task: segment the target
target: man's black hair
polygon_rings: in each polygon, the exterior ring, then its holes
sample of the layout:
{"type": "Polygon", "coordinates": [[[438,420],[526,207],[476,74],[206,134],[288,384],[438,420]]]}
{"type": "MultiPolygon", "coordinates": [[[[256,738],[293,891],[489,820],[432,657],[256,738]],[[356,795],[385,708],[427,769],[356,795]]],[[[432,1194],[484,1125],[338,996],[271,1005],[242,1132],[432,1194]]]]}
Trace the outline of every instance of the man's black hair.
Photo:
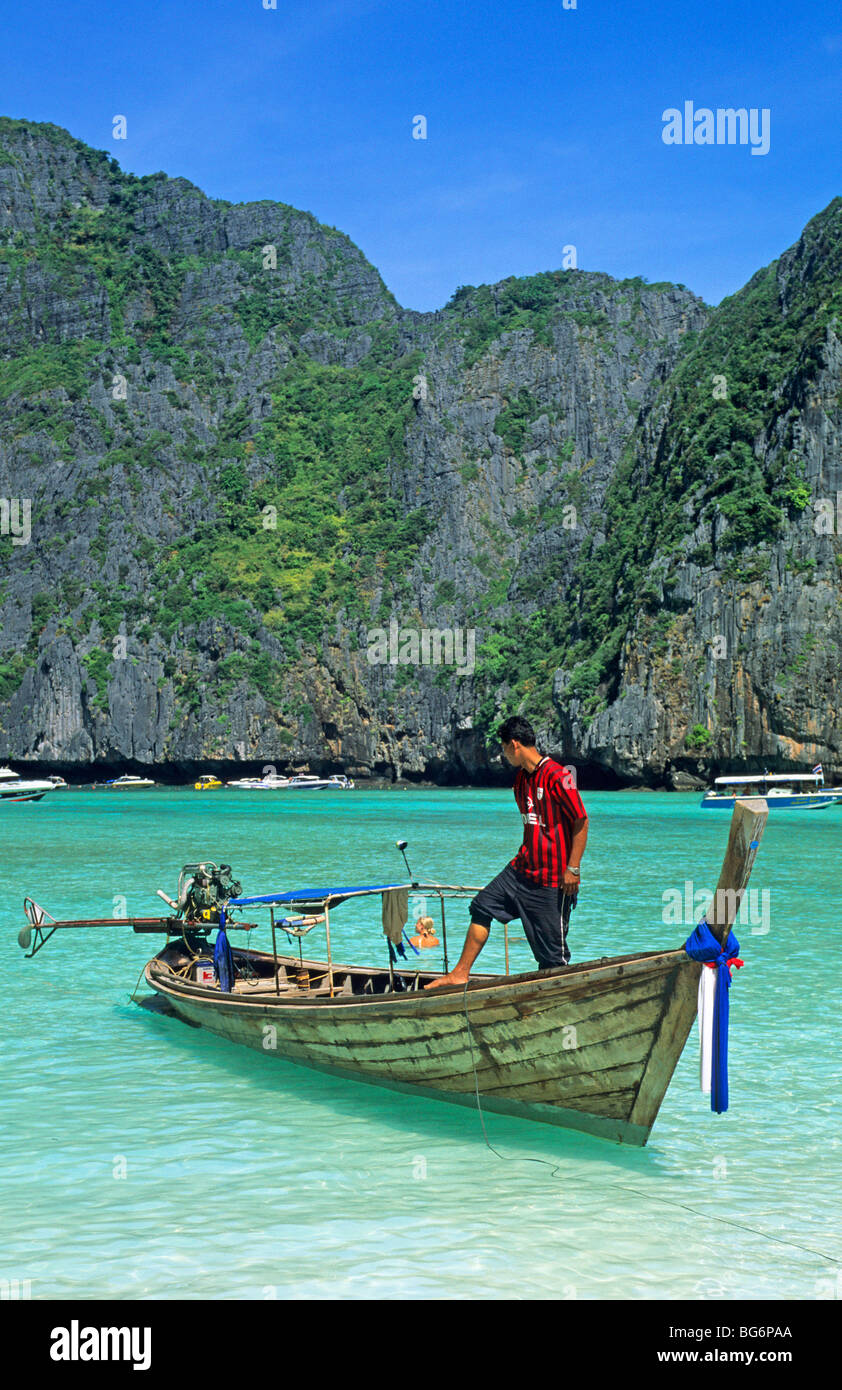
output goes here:
{"type": "Polygon", "coordinates": [[[527,747],[535,747],[535,732],[529,720],[521,716],[512,716],[504,721],[498,728],[498,736],[501,742],[505,744],[515,740],[527,747]]]}

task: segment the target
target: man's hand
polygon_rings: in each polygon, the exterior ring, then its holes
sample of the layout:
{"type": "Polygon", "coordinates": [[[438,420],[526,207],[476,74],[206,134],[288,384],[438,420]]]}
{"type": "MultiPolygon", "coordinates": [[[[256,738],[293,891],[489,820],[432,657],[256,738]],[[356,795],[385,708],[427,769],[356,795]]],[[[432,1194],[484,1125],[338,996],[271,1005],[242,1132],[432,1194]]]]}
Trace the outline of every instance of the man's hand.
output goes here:
{"type": "Polygon", "coordinates": [[[562,891],[569,894],[574,894],[578,893],[580,885],[580,875],[572,872],[569,868],[564,870],[562,886],[562,891]]]}

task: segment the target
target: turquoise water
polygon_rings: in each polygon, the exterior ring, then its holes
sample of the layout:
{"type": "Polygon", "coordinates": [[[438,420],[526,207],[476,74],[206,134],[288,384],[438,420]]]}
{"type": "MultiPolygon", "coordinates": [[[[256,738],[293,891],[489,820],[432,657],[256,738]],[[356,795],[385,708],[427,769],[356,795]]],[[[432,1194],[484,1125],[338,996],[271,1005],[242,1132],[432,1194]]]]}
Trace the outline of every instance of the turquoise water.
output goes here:
{"type": "MultiPolygon", "coordinates": [[[[564,1130],[488,1114],[488,1150],[477,1112],[342,1081],[241,1048],[136,1007],[128,999],[156,940],[122,928],[60,933],[30,962],[16,945],[24,892],[60,917],[158,912],[157,887],[173,893],[181,863],[205,857],[230,862],[248,893],[327,882],[381,882],[404,877],[394,839],[405,836],[415,877],[480,884],[500,869],[519,842],[519,820],[509,791],[422,790],[284,795],[157,790],[134,793],[59,791],[39,803],[0,807],[5,866],[0,949],[4,1072],[0,1180],[0,1279],[31,1281],[31,1298],[47,1298],[726,1298],[810,1299],[842,1296],[839,1107],[840,1056],[839,879],[842,809],[773,813],[754,869],[754,920],[736,926],[745,962],[732,989],[731,1110],[715,1117],[700,1090],[694,1029],[645,1150],[632,1150],[564,1130]]],[[[696,795],[593,793],[585,796],[592,828],[571,935],[573,961],[682,944],[695,922],[673,921],[675,901],[716,886],[730,816],[700,809],[696,795]]],[[[347,904],[332,918],[336,957],[383,964],[383,943],[375,912],[347,904]]],[[[502,930],[495,927],[479,968],[503,969],[502,930]]],[[[449,919],[452,957],[467,923],[453,911],[449,919]]],[[[530,968],[528,947],[515,945],[512,968],[530,968]]]]}

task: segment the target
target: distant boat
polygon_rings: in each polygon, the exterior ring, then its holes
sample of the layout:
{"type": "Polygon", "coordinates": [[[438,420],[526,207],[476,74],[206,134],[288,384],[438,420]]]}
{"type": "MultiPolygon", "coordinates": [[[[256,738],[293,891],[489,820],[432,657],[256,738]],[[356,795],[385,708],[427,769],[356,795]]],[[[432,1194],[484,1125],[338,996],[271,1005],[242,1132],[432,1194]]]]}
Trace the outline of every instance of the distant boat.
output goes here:
{"type": "Polygon", "coordinates": [[[8,767],[1,767],[0,772],[0,801],[38,801],[49,791],[54,790],[52,781],[47,779],[35,780],[23,780],[20,775],[8,767]]]}
{"type": "Polygon", "coordinates": [[[289,790],[308,790],[353,789],[355,784],[344,775],[334,775],[328,778],[319,778],[315,776],[303,774],[290,779],[289,790]]]}
{"type": "Polygon", "coordinates": [[[228,787],[247,790],[268,790],[285,789],[291,784],[288,778],[272,773],[262,778],[250,777],[227,782],[228,787]]]}
{"type": "Polygon", "coordinates": [[[221,788],[224,784],[215,775],[207,774],[200,776],[194,784],[194,789],[198,791],[204,791],[212,789],[221,788]]]}
{"type": "Polygon", "coordinates": [[[54,789],[68,789],[68,784],[62,777],[55,775],[51,775],[46,779],[50,782],[54,789]]]}
{"type": "Polygon", "coordinates": [[[824,788],[823,771],[820,767],[808,774],[770,774],[721,777],[716,779],[712,788],[707,791],[701,801],[701,807],[733,810],[736,799],[751,796],[765,798],[770,809],[820,809],[842,801],[842,788],[824,788]]]}
{"type": "Polygon", "coordinates": [[[115,790],[119,790],[140,789],[153,787],[157,784],[152,780],[132,775],[124,775],[119,778],[106,781],[103,785],[107,788],[115,790]]]}
{"type": "Polygon", "coordinates": [[[228,782],[227,786],[241,789],[263,791],[279,790],[290,791],[312,790],[353,789],[354,783],[343,775],[334,775],[328,778],[320,778],[306,773],[287,778],[273,773],[261,778],[246,778],[228,782]]]}

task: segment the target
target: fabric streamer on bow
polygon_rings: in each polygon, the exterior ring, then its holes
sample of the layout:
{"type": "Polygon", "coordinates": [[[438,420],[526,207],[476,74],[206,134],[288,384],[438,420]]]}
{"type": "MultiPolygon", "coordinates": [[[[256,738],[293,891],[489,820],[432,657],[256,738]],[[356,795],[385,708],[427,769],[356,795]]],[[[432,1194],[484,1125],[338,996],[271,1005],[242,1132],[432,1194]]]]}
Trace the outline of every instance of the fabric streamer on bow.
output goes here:
{"type": "Polygon", "coordinates": [[[703,964],[699,986],[699,1018],[702,1091],[711,1095],[711,1111],[721,1114],[728,1109],[728,1051],[729,997],[732,967],[741,967],[744,963],[739,957],[739,943],[730,929],[723,949],[703,917],[684,947],[689,957],[703,964]]]}

